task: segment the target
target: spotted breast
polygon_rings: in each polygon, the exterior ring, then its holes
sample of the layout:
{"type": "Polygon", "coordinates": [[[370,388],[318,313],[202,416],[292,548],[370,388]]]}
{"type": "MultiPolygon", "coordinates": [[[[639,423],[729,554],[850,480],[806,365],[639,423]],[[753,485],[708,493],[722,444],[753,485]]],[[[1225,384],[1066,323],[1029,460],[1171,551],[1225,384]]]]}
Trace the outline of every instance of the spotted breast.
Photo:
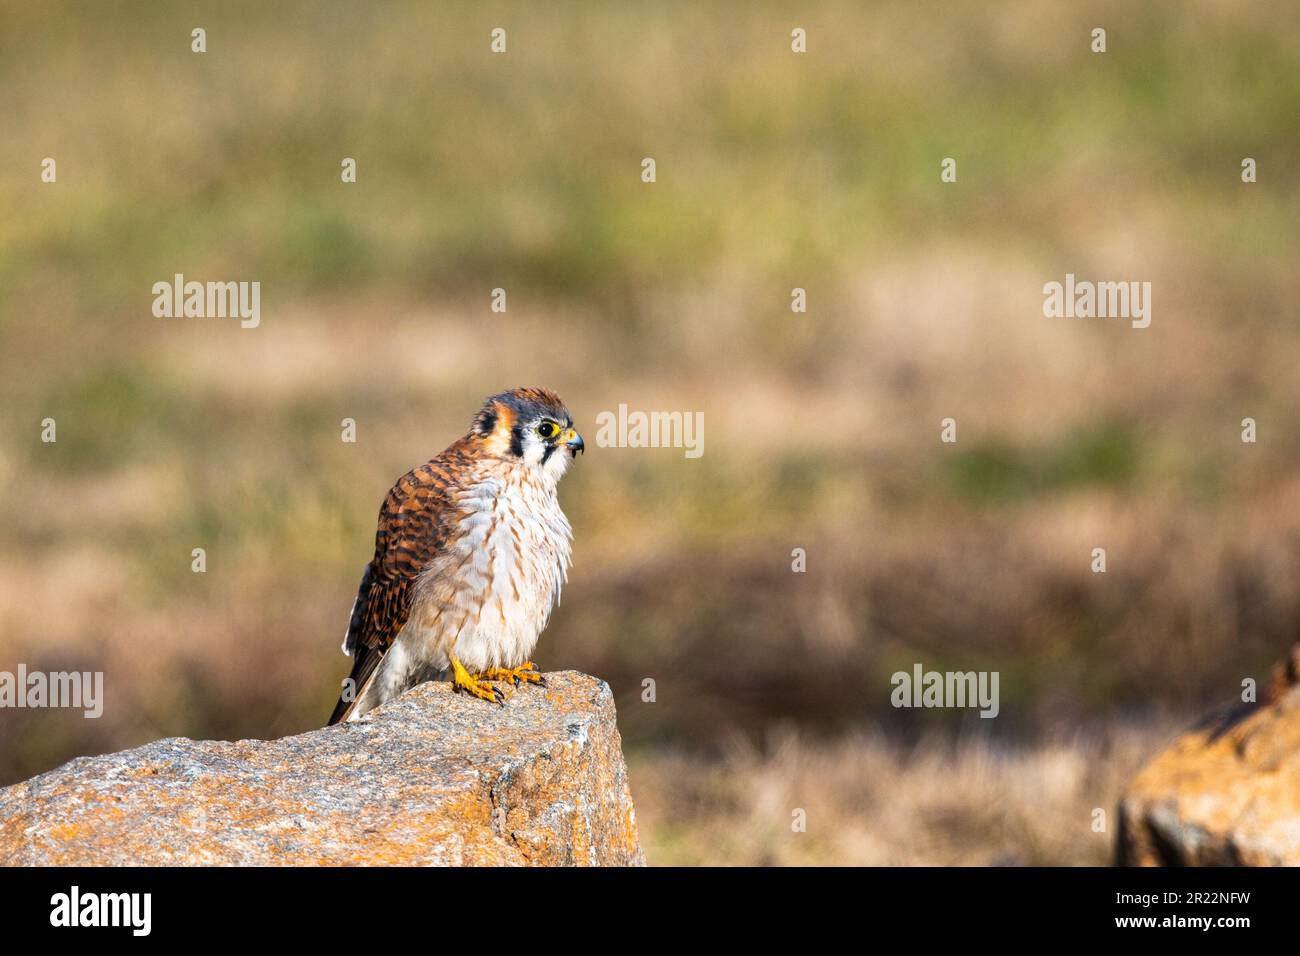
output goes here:
{"type": "Polygon", "coordinates": [[[572,529],[559,504],[554,483],[537,480],[526,466],[488,469],[451,496],[452,512],[457,515],[446,549],[416,579],[410,616],[378,670],[373,691],[378,701],[387,700],[420,681],[447,676],[452,654],[473,672],[515,667],[529,659],[554,607],[559,601],[571,559],[572,529]]]}

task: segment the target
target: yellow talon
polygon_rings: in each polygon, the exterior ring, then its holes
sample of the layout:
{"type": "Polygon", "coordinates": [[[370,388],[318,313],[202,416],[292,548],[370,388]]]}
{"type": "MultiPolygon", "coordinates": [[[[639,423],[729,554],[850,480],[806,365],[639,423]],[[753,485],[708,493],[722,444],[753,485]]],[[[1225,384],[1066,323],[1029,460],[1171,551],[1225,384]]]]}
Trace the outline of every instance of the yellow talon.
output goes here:
{"type": "Polygon", "coordinates": [[[504,704],[505,697],[501,690],[482,682],[486,675],[475,676],[470,674],[460,661],[453,656],[451,662],[453,673],[453,691],[459,691],[463,690],[474,696],[493,703],[504,704]]]}
{"type": "Polygon", "coordinates": [[[527,661],[523,664],[514,668],[491,668],[479,675],[481,679],[496,681],[505,681],[517,686],[522,683],[533,683],[545,686],[546,682],[542,674],[538,672],[535,662],[527,661]]]}

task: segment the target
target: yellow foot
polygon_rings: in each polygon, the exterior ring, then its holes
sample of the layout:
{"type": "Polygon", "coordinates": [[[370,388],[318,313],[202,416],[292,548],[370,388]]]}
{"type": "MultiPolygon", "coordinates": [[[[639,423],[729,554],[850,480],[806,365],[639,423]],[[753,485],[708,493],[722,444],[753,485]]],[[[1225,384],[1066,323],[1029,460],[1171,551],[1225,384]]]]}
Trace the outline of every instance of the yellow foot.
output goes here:
{"type": "Polygon", "coordinates": [[[481,675],[477,678],[469,673],[459,660],[452,656],[451,661],[453,673],[453,691],[464,691],[481,699],[491,702],[504,705],[505,696],[501,690],[485,683],[482,678],[486,675],[481,675]]]}
{"type": "Polygon", "coordinates": [[[508,682],[516,686],[522,683],[532,683],[546,686],[546,682],[542,674],[538,672],[535,662],[528,661],[516,668],[492,668],[477,676],[482,679],[508,682]]]}

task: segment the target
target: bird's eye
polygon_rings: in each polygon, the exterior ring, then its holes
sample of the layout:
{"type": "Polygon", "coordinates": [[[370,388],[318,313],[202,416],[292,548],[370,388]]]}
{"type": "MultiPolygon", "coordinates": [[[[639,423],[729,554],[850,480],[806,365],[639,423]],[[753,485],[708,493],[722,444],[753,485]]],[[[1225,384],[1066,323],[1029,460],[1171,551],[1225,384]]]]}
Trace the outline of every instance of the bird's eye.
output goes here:
{"type": "Polygon", "coordinates": [[[547,439],[554,437],[559,431],[558,427],[555,423],[548,421],[544,421],[539,425],[537,430],[540,437],[547,439]]]}

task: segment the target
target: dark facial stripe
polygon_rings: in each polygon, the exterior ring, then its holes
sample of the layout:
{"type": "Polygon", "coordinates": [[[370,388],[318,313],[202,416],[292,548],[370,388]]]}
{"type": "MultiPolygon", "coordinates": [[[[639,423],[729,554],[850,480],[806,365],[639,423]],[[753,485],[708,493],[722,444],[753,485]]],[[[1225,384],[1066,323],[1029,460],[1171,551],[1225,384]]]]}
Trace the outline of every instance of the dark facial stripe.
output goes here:
{"type": "Polygon", "coordinates": [[[542,465],[545,465],[548,460],[556,450],[558,446],[556,443],[548,443],[541,460],[542,465]]]}
{"type": "Polygon", "coordinates": [[[497,416],[495,412],[488,412],[483,415],[480,425],[480,434],[485,436],[490,435],[496,426],[497,416]]]}
{"type": "Polygon", "coordinates": [[[512,428],[511,435],[511,452],[517,457],[523,457],[522,425],[517,421],[512,428]]]}

